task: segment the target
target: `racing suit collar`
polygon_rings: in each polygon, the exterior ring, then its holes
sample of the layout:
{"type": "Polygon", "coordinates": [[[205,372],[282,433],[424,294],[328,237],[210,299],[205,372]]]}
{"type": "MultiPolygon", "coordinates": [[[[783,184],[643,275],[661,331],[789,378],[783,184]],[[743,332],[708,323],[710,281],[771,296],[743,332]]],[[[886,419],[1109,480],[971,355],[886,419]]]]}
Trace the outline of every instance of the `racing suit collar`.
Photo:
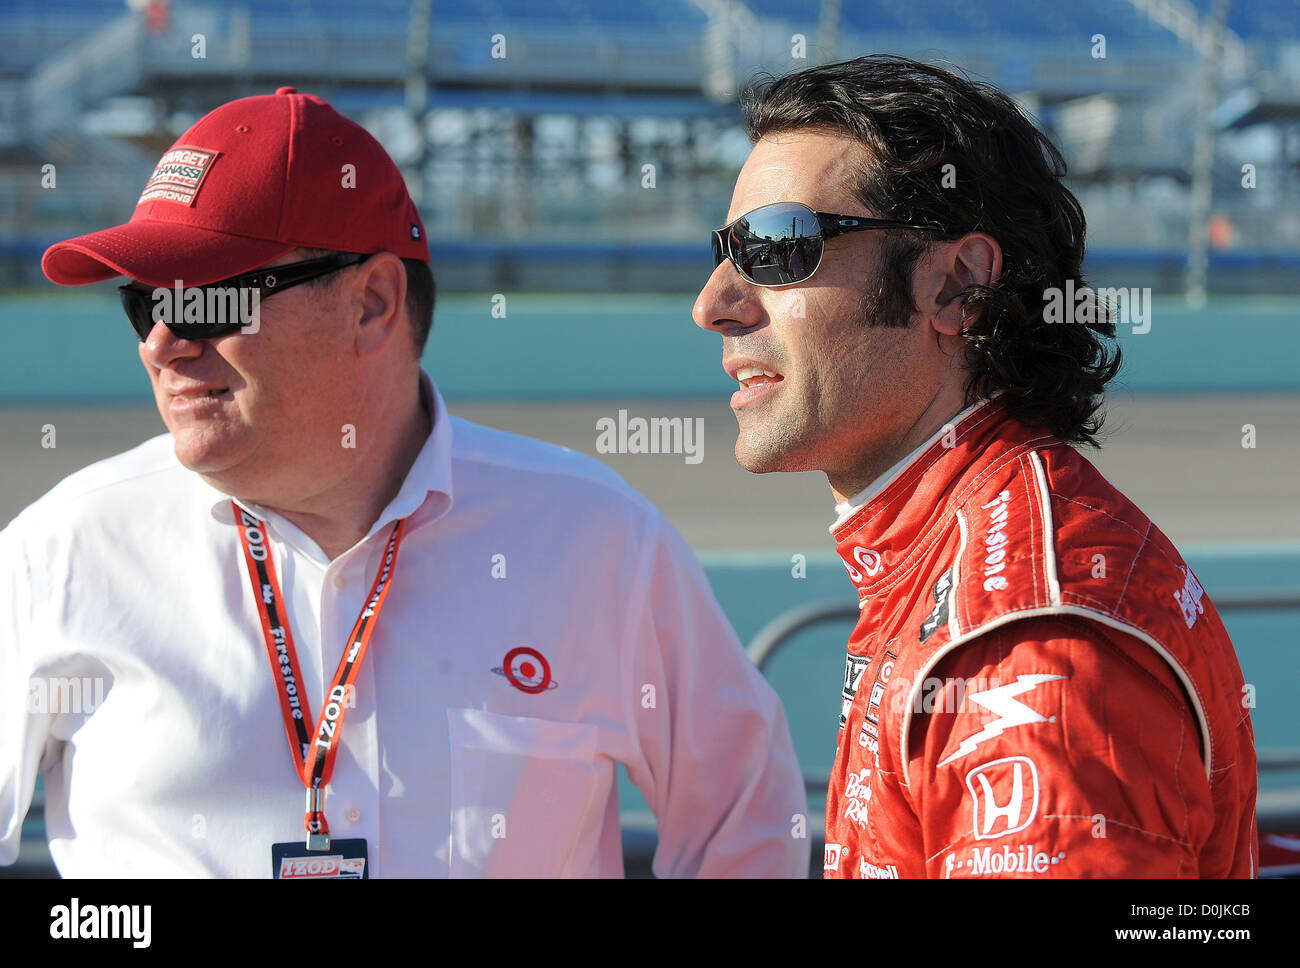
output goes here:
{"type": "Polygon", "coordinates": [[[965,471],[989,449],[1006,450],[1021,446],[1035,434],[1009,415],[1004,397],[996,397],[982,401],[960,415],[915,452],[865,490],[866,500],[860,506],[847,508],[831,529],[838,553],[864,604],[882,584],[894,581],[899,569],[925,550],[925,537],[938,519],[949,513],[948,503],[965,471]]]}
{"type": "Polygon", "coordinates": [[[879,494],[927,449],[977,409],[988,403],[990,398],[983,398],[950,418],[930,436],[865,487],[847,500],[835,505],[836,519],[828,529],[832,535],[871,500],[879,494]]]}

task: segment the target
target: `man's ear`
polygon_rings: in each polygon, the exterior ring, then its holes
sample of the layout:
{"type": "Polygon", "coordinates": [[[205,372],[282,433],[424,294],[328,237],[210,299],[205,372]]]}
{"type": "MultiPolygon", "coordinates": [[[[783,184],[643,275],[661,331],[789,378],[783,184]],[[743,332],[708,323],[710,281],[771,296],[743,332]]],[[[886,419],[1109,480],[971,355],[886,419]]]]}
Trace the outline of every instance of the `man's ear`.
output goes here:
{"type": "Polygon", "coordinates": [[[381,349],[389,340],[400,336],[406,332],[404,308],[406,293],[406,273],[400,259],[394,254],[385,252],[373,255],[358,267],[350,288],[358,313],[356,333],[357,352],[361,355],[369,355],[381,349]]]}
{"type": "Polygon", "coordinates": [[[968,234],[959,239],[934,246],[920,258],[914,277],[914,297],[918,313],[927,319],[937,333],[949,336],[958,336],[963,328],[963,292],[972,285],[991,285],[1001,276],[1002,255],[999,243],[987,233],[976,232],[968,234]]]}

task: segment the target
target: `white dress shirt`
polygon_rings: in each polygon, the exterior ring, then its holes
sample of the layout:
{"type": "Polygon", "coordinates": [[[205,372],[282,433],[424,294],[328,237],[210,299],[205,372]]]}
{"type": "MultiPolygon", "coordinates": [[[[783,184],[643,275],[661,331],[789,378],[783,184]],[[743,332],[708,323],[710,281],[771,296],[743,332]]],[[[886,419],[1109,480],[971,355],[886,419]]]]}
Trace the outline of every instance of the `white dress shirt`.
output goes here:
{"type": "MultiPolygon", "coordinates": [[[[325,803],[331,835],[368,843],[370,876],[622,876],[616,778],[620,762],[655,813],[660,837],[653,868],[658,876],[806,876],[810,844],[794,817],[807,811],[803,784],[780,701],[742,650],[690,549],[653,506],[604,465],[572,451],[452,418],[424,373],[421,392],[434,409],[434,427],[397,494],[362,541],[331,562],[306,534],[276,513],[245,505],[265,521],[314,718],[372,582],[392,523],[409,515],[389,593],[356,683],[325,803]],[[552,682],[540,692],[524,692],[504,674],[503,657],[519,646],[537,650],[549,664],[552,682]]],[[[229,500],[179,464],[167,434],[69,476],[0,531],[0,864],[13,863],[38,772],[46,776],[46,818],[51,854],[64,877],[271,876],[271,843],[304,840],[304,788],[292,765],[276,690],[229,500]]],[[[534,684],[542,669],[514,663],[517,680],[534,684]]]]}

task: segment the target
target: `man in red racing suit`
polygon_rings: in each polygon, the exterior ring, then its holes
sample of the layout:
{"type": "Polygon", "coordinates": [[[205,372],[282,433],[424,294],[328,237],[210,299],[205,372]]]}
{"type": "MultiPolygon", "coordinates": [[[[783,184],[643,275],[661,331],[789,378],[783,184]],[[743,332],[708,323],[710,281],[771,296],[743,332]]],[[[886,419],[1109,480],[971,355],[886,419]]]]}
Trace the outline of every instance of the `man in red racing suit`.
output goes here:
{"type": "Polygon", "coordinates": [[[849,643],[839,740],[827,803],[825,877],[1254,876],[1256,765],[1246,692],[1232,645],[1212,604],[1167,537],[1072,448],[1011,418],[996,398],[965,412],[833,531],[839,552],[859,593],[862,612],[849,643]]]}
{"type": "Polygon", "coordinates": [[[1257,867],[1256,767],[1248,688],[1218,613],[1170,541],[1073,448],[1098,443],[1104,390],[1120,369],[1117,315],[1083,280],[1086,222],[1081,205],[1064,183],[1065,159],[1006,94],[940,67],[885,54],[807,68],[765,84],[741,100],[754,147],[740,172],[725,223],[711,233],[715,267],[692,308],[695,324],[722,337],[722,367],[739,385],[730,402],[737,421],[736,459],[752,473],[824,471],[840,514],[831,532],[860,599],[861,615],[848,645],[837,750],[828,791],[824,874],[829,877],[1255,876],[1257,867]]]}

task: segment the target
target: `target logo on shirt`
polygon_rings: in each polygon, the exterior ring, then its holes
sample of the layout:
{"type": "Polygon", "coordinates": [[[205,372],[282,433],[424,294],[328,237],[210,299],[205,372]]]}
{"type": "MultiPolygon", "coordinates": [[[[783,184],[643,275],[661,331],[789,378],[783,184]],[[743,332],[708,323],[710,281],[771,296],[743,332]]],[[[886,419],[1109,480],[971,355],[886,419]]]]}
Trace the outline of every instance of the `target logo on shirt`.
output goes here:
{"type": "Polygon", "coordinates": [[[502,675],[516,688],[525,693],[536,694],[555,688],[558,684],[552,679],[549,661],[538,651],[528,647],[517,647],[506,653],[501,666],[490,670],[495,674],[502,675]]]}

